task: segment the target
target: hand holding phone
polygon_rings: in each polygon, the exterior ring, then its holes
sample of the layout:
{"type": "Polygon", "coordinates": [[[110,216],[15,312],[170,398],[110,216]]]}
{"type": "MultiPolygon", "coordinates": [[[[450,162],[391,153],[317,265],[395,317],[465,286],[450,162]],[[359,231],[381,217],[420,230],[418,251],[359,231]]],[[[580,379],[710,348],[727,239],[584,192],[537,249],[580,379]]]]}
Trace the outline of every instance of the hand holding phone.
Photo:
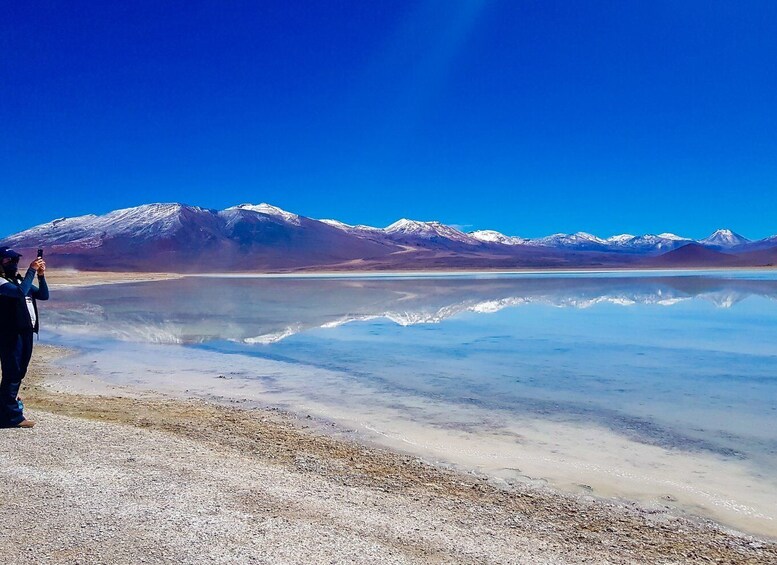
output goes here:
{"type": "Polygon", "coordinates": [[[45,262],[43,259],[43,249],[38,247],[37,253],[37,257],[35,261],[31,265],[32,268],[36,269],[38,276],[43,276],[45,271],[45,262]]]}

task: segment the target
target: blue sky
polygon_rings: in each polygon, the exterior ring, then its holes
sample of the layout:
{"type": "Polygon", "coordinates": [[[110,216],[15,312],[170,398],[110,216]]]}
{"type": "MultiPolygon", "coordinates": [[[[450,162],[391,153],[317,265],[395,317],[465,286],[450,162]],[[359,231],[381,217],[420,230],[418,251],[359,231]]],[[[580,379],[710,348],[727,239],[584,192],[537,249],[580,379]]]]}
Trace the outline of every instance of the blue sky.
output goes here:
{"type": "Polygon", "coordinates": [[[496,229],[512,235],[535,236],[583,230],[599,234],[673,232],[697,238],[726,226],[754,239],[777,232],[777,2],[572,2],[501,0],[379,0],[223,2],[77,2],[28,0],[3,4],[0,30],[0,185],[6,196],[0,236],[58,217],[94,213],[150,202],[176,201],[218,209],[245,202],[268,202],[307,216],[384,226],[401,217],[441,221],[471,229],[496,229]]]}

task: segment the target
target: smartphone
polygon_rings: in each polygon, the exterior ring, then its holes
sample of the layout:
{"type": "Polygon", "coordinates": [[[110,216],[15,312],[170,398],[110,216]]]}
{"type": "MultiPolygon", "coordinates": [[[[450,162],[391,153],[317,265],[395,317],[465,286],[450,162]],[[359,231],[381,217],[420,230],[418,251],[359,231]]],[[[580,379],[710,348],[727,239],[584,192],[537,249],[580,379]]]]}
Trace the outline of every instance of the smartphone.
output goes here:
{"type": "Polygon", "coordinates": [[[39,248],[38,250],[37,248],[37,258],[43,258],[43,249],[39,248]]]}

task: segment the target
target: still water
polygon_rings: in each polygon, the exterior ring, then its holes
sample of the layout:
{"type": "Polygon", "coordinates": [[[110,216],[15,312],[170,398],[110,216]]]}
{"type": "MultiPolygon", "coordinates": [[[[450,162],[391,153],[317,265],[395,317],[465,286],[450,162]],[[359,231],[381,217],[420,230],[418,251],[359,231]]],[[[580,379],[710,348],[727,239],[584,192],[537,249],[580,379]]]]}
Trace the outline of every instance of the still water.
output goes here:
{"type": "Polygon", "coordinates": [[[196,395],[275,405],[339,422],[389,446],[512,481],[548,483],[561,488],[650,501],[679,501],[676,505],[759,533],[775,534],[777,498],[777,273],[768,271],[683,272],[679,273],[468,275],[444,277],[321,277],[235,278],[197,277],[145,283],[57,289],[44,313],[47,329],[44,339],[82,350],[69,364],[79,372],[107,382],[196,395]]]}

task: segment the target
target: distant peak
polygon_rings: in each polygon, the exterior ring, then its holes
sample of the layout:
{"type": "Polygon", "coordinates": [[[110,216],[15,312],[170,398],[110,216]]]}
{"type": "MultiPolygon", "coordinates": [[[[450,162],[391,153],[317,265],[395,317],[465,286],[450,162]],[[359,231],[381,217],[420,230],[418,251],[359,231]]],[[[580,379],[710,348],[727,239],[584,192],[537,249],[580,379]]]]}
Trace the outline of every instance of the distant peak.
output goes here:
{"type": "Polygon", "coordinates": [[[672,233],[666,232],[664,233],[658,234],[657,237],[664,239],[676,241],[690,241],[689,238],[683,237],[672,233]]]}
{"type": "Polygon", "coordinates": [[[732,231],[733,230],[722,228],[724,229],[718,229],[706,238],[700,241],[701,244],[712,245],[723,247],[731,247],[751,242],[750,240],[732,231]]]}
{"type": "Polygon", "coordinates": [[[135,218],[139,221],[149,221],[162,218],[167,218],[180,215],[183,210],[202,211],[202,208],[182,204],[173,202],[174,203],[153,203],[115,210],[101,217],[121,219],[122,220],[135,218]]]}
{"type": "Polygon", "coordinates": [[[509,237],[504,234],[500,232],[493,230],[478,230],[470,232],[469,231],[469,235],[476,237],[509,237]]]}
{"type": "Polygon", "coordinates": [[[246,210],[271,216],[280,218],[287,222],[297,225],[300,223],[300,216],[277,207],[266,203],[261,203],[257,205],[248,203],[244,203],[229,209],[233,209],[246,210]]]}
{"type": "Polygon", "coordinates": [[[335,227],[342,228],[340,229],[349,228],[353,228],[354,226],[345,223],[337,220],[331,219],[320,219],[319,221],[328,225],[335,227]]]}
{"type": "Polygon", "coordinates": [[[478,245],[480,241],[470,235],[466,234],[455,228],[437,221],[424,222],[403,218],[385,228],[383,231],[389,235],[430,240],[448,240],[455,241],[469,245],[478,245]]]}
{"type": "Polygon", "coordinates": [[[386,227],[385,230],[389,232],[394,231],[404,230],[414,228],[421,228],[436,224],[440,225],[439,222],[424,222],[403,218],[399,220],[386,227]]]}
{"type": "Polygon", "coordinates": [[[344,231],[353,233],[364,232],[372,232],[383,231],[377,228],[371,226],[363,225],[353,225],[342,222],[338,220],[330,219],[321,219],[317,220],[328,225],[339,229],[344,231]]]}
{"type": "Polygon", "coordinates": [[[578,238],[592,241],[597,242],[605,242],[600,238],[587,232],[579,231],[575,233],[574,232],[573,236],[578,238]]]}
{"type": "Polygon", "coordinates": [[[618,243],[619,242],[624,242],[632,240],[637,236],[630,234],[619,234],[621,235],[616,235],[609,237],[605,241],[618,243]]]}
{"type": "Polygon", "coordinates": [[[463,233],[452,227],[437,221],[420,221],[403,218],[385,228],[385,232],[406,231],[434,231],[436,232],[443,231],[459,233],[463,233]]]}
{"type": "Polygon", "coordinates": [[[526,239],[518,237],[508,236],[500,232],[493,230],[478,230],[467,233],[467,235],[474,238],[479,241],[490,243],[497,243],[507,245],[516,245],[526,243],[526,239]]]}
{"type": "Polygon", "coordinates": [[[114,210],[113,213],[117,213],[139,211],[176,211],[183,207],[183,204],[171,202],[172,203],[151,203],[114,210]]]}

